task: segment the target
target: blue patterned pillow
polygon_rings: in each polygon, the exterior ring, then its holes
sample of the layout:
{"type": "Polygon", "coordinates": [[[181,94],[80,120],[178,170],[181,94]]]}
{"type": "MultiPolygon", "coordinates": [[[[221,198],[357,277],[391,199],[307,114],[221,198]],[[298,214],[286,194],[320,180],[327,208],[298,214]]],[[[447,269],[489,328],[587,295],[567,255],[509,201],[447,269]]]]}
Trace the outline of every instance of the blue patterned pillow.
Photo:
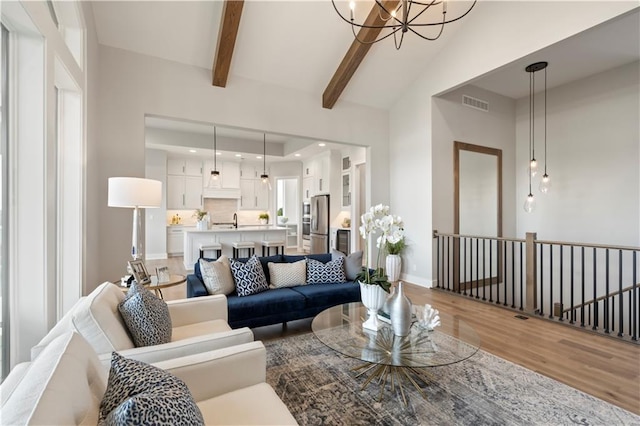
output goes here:
{"type": "Polygon", "coordinates": [[[239,296],[246,296],[259,293],[270,289],[260,262],[257,256],[253,255],[246,263],[243,263],[234,259],[230,259],[231,263],[231,269],[236,285],[236,291],[239,296]]]}
{"type": "Polygon", "coordinates": [[[332,283],[341,283],[347,281],[344,270],[344,265],[345,257],[340,257],[336,259],[325,263],[309,258],[307,260],[307,284],[332,283]]]}
{"type": "Polygon", "coordinates": [[[178,378],[163,370],[143,362],[125,358],[113,351],[112,356],[107,388],[100,404],[100,409],[98,425],[123,425],[127,424],[164,425],[204,425],[202,414],[185,383],[178,378]]]}
{"type": "Polygon", "coordinates": [[[136,347],[157,345],[167,343],[171,341],[172,331],[172,323],[167,304],[162,300],[158,298],[150,291],[141,285],[133,284],[127,297],[118,305],[118,309],[127,327],[136,347]]]}

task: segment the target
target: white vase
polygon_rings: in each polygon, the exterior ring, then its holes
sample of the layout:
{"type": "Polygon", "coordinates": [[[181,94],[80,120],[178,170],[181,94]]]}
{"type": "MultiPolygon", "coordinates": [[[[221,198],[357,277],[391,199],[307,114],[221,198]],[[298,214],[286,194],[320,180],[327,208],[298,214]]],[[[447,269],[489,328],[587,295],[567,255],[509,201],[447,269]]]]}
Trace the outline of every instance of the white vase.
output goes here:
{"type": "Polygon", "coordinates": [[[196,224],[196,230],[200,231],[204,231],[208,230],[208,222],[205,220],[198,220],[196,224]]]}
{"type": "Polygon", "coordinates": [[[363,324],[363,328],[374,331],[377,331],[381,325],[377,317],[378,312],[385,302],[388,294],[379,286],[359,282],[361,291],[361,297],[363,305],[368,309],[368,319],[363,324]]]}
{"type": "Polygon", "coordinates": [[[268,223],[268,219],[265,219],[261,218],[260,217],[259,222],[262,225],[266,225],[268,223]]]}
{"type": "Polygon", "coordinates": [[[386,272],[389,281],[394,282],[398,280],[400,276],[401,268],[402,261],[400,255],[390,254],[386,256],[386,272]]]}

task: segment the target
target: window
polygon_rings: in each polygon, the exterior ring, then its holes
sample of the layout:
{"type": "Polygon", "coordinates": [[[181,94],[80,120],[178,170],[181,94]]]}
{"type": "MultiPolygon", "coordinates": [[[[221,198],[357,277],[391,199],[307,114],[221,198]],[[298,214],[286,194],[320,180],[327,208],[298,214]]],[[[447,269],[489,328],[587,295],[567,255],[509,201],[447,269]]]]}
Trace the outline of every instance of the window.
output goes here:
{"type": "Polygon", "coordinates": [[[1,57],[1,67],[0,72],[1,76],[0,91],[0,144],[0,218],[0,309],[2,313],[0,320],[0,378],[3,379],[8,374],[9,368],[8,344],[9,340],[9,317],[8,267],[6,252],[8,237],[8,221],[7,213],[8,209],[7,172],[8,158],[7,154],[8,138],[8,112],[7,108],[8,104],[8,31],[2,24],[0,41],[1,57]]]}

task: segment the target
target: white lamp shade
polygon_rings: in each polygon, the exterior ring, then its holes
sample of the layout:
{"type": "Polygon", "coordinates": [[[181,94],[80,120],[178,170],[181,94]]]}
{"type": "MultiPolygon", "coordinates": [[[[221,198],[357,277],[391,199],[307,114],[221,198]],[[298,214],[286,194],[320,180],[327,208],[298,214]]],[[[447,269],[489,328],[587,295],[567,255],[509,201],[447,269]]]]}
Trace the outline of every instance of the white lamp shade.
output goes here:
{"type": "Polygon", "coordinates": [[[157,208],[161,206],[162,198],[162,182],[157,180],[129,177],[112,177],[108,179],[108,206],[113,207],[124,207],[133,208],[137,207],[144,208],[157,208]]]}

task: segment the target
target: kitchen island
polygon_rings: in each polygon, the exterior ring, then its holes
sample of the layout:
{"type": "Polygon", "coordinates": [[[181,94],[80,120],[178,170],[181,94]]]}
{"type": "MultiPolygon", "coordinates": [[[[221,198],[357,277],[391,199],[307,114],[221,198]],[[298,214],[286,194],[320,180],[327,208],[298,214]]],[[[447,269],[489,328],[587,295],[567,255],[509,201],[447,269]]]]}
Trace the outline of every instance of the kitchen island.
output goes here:
{"type": "MultiPolygon", "coordinates": [[[[232,259],[232,243],[236,241],[249,241],[255,244],[256,254],[261,254],[261,241],[285,241],[287,228],[274,225],[256,225],[254,226],[225,227],[206,230],[197,230],[193,229],[185,230],[184,235],[184,266],[187,271],[192,271],[195,263],[199,258],[199,249],[200,245],[208,245],[214,243],[220,243],[222,246],[222,253],[232,259]]],[[[244,253],[240,256],[245,257],[244,253]]]]}

